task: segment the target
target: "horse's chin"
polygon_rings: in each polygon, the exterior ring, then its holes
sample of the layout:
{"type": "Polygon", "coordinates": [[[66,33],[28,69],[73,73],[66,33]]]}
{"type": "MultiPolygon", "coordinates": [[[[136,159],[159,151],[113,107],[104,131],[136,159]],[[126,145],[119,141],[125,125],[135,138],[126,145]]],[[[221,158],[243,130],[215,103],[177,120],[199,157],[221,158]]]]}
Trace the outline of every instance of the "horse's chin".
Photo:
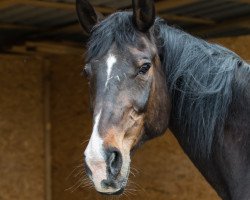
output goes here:
{"type": "Polygon", "coordinates": [[[103,195],[107,195],[112,196],[117,195],[115,196],[120,195],[122,195],[124,191],[124,188],[120,188],[122,189],[116,191],[116,192],[111,193],[107,192],[108,193],[103,192],[99,192],[99,191],[97,192],[103,195]]]}
{"type": "Polygon", "coordinates": [[[127,185],[130,170],[128,169],[129,170],[124,170],[122,174],[126,174],[125,175],[121,175],[121,174],[116,177],[108,177],[108,179],[104,180],[97,184],[95,184],[95,180],[94,182],[92,178],[92,180],[94,184],[96,191],[101,194],[106,195],[119,195],[123,194],[124,191],[127,185]],[[109,182],[110,184],[109,186],[105,185],[105,182],[109,182]]]}
{"type": "Polygon", "coordinates": [[[124,191],[127,184],[128,179],[127,177],[121,180],[112,180],[115,186],[116,187],[101,187],[103,188],[95,187],[95,188],[98,193],[105,195],[122,195],[124,191]]]}

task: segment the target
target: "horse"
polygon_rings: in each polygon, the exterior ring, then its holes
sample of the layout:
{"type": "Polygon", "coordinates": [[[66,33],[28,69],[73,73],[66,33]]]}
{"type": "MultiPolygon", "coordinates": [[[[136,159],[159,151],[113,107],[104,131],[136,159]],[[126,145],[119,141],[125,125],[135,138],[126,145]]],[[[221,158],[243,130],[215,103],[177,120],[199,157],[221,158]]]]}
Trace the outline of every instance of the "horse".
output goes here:
{"type": "Polygon", "coordinates": [[[174,135],[185,152],[197,168],[223,200],[250,200],[250,194],[250,65],[235,53],[219,45],[208,42],[193,36],[177,28],[168,25],[166,21],[156,16],[153,0],[132,0],[132,11],[118,11],[105,18],[98,14],[87,0],[76,0],[76,9],[80,25],[89,36],[84,71],[89,83],[91,107],[93,115],[93,128],[91,136],[83,157],[86,172],[96,190],[102,194],[115,195],[122,194],[127,183],[130,171],[131,155],[145,142],[161,135],[169,128],[174,135]]]}

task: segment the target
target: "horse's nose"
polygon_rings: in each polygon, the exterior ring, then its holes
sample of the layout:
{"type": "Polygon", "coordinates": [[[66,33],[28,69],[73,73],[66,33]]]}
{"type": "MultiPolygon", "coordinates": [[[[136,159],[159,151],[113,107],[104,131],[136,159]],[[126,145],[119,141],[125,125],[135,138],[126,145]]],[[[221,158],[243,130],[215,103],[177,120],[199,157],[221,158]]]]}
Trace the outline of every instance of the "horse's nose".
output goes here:
{"type": "Polygon", "coordinates": [[[85,154],[84,156],[83,163],[85,170],[86,174],[90,177],[92,176],[92,172],[87,164],[85,154]]]}
{"type": "Polygon", "coordinates": [[[112,148],[107,151],[107,158],[106,163],[107,161],[107,167],[110,178],[109,176],[108,179],[114,177],[115,177],[120,173],[122,165],[122,156],[120,152],[117,148],[112,148]]]}

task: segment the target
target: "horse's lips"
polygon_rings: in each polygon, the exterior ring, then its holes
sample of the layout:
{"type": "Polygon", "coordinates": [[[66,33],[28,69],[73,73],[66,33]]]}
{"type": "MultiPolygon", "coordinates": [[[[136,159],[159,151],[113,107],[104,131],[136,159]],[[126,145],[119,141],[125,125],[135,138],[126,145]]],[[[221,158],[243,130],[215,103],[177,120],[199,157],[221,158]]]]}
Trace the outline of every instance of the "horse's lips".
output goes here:
{"type": "Polygon", "coordinates": [[[99,193],[103,195],[119,195],[123,194],[124,190],[124,188],[122,188],[117,191],[113,193],[107,192],[109,193],[99,192],[99,193]]]}

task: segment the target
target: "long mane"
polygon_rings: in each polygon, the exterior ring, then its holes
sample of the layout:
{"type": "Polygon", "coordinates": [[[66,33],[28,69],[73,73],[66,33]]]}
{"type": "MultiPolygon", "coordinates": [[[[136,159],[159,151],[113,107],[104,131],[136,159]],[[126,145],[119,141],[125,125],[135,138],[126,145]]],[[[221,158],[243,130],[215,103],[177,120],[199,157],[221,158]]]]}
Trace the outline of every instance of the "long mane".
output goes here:
{"type": "MultiPolygon", "coordinates": [[[[154,38],[160,55],[161,62],[172,99],[172,106],[171,121],[175,121],[179,125],[180,139],[189,144],[191,153],[207,157],[211,151],[211,147],[215,137],[215,133],[221,133],[232,97],[232,81],[234,77],[234,72],[238,65],[242,65],[242,61],[239,56],[227,49],[218,45],[209,43],[205,41],[192,36],[181,30],[168,26],[164,20],[157,18],[154,25],[151,30],[151,34],[154,38]]],[[[132,12],[118,12],[113,14],[103,21],[95,26],[92,32],[88,47],[87,60],[103,55],[108,52],[109,48],[115,43],[118,48],[122,48],[127,44],[136,45],[136,42],[141,35],[135,28],[132,21],[132,12]]]]}
{"type": "Polygon", "coordinates": [[[232,84],[234,77],[235,69],[243,63],[240,57],[233,52],[219,45],[209,43],[203,40],[192,36],[178,29],[168,26],[164,20],[157,19],[155,24],[156,40],[161,53],[161,61],[165,72],[168,85],[172,98],[172,114],[171,118],[179,128],[179,140],[183,143],[188,144],[190,153],[205,158],[209,156],[211,152],[211,147],[213,142],[216,137],[221,137],[227,115],[228,109],[232,99],[232,84]]]}

